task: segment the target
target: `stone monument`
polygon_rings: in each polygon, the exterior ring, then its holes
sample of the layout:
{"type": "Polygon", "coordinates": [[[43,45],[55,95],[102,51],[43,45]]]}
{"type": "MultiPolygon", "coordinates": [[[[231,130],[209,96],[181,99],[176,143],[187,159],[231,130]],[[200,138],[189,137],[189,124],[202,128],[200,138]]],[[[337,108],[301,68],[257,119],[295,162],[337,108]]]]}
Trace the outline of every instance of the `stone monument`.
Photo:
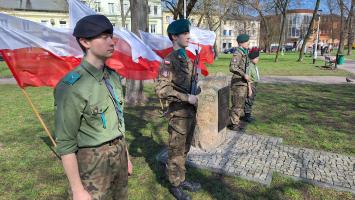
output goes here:
{"type": "Polygon", "coordinates": [[[205,150],[213,149],[219,146],[225,141],[227,133],[226,126],[229,120],[229,86],[229,80],[230,78],[223,74],[218,74],[206,77],[199,81],[199,85],[202,91],[199,95],[198,105],[197,112],[197,122],[194,135],[194,139],[193,143],[195,147],[205,150]]]}

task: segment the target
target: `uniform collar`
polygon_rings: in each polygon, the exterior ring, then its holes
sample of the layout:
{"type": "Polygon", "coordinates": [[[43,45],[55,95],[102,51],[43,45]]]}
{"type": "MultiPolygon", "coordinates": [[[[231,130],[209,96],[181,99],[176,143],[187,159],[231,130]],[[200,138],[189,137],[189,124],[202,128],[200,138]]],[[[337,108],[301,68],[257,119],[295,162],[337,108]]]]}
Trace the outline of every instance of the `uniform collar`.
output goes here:
{"type": "Polygon", "coordinates": [[[98,81],[100,82],[102,81],[104,76],[104,72],[106,71],[106,66],[102,69],[100,70],[95,67],[91,64],[84,58],[83,57],[81,64],[82,67],[91,75],[98,81]]]}
{"type": "Polygon", "coordinates": [[[239,47],[239,49],[242,53],[243,52],[244,55],[247,55],[248,54],[248,50],[241,47],[239,47]]]}

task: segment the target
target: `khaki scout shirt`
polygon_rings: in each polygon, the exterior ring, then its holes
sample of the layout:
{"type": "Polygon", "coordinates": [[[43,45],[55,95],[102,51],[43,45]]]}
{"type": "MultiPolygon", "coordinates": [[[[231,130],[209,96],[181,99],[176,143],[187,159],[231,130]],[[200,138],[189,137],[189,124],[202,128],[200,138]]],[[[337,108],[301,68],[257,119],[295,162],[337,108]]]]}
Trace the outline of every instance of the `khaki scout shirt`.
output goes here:
{"type": "Polygon", "coordinates": [[[234,73],[233,74],[231,84],[234,85],[247,85],[247,81],[244,78],[246,71],[246,69],[249,63],[248,55],[244,53],[241,49],[237,48],[236,52],[234,53],[230,63],[230,72],[234,73]]]}
{"type": "Polygon", "coordinates": [[[188,95],[191,89],[191,79],[193,71],[193,64],[184,52],[184,49],[180,49],[174,51],[167,56],[164,60],[160,70],[156,87],[156,92],[159,98],[162,99],[168,100],[169,104],[169,108],[168,112],[174,115],[179,116],[191,116],[194,114],[187,109],[191,109],[191,107],[188,103],[188,95]],[[173,104],[171,103],[183,103],[181,104],[173,104]]]}
{"type": "Polygon", "coordinates": [[[57,151],[59,155],[63,155],[73,153],[77,151],[79,147],[92,147],[102,144],[124,134],[125,130],[123,118],[119,120],[114,107],[113,99],[108,90],[103,79],[104,74],[108,76],[122,107],[123,99],[122,88],[119,75],[109,68],[105,67],[100,71],[84,59],[83,59],[80,65],[65,76],[57,85],[54,91],[55,107],[55,133],[57,144],[57,151]]]}

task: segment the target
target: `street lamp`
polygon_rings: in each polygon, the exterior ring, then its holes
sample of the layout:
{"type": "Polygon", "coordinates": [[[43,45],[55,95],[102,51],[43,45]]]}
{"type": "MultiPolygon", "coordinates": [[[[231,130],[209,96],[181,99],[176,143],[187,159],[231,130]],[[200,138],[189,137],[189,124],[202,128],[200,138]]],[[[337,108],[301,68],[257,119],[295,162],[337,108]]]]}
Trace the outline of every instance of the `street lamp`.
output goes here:
{"type": "Polygon", "coordinates": [[[313,61],[313,63],[314,65],[317,58],[317,48],[319,41],[319,35],[320,19],[320,15],[321,17],[320,13],[323,11],[321,10],[317,10],[319,11],[319,15],[317,12],[318,19],[317,32],[314,50],[313,61]]]}

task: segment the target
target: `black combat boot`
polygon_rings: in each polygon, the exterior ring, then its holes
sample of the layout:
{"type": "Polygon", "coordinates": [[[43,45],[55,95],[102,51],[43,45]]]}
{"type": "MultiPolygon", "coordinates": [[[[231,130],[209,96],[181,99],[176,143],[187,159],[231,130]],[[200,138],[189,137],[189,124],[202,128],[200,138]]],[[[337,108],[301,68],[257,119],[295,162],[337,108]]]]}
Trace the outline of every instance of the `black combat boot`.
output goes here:
{"type": "Polygon", "coordinates": [[[178,200],[191,200],[191,197],[186,194],[183,190],[182,186],[181,185],[176,187],[173,186],[169,188],[171,189],[169,189],[172,195],[178,200]]]}
{"type": "Polygon", "coordinates": [[[201,184],[199,183],[194,182],[190,181],[186,181],[185,179],[185,181],[180,184],[180,185],[182,188],[191,192],[195,192],[199,190],[200,188],[201,190],[201,184]]]}
{"type": "Polygon", "coordinates": [[[252,113],[245,113],[244,120],[245,122],[250,123],[254,122],[255,120],[256,119],[252,117],[251,114],[252,113]]]}
{"type": "Polygon", "coordinates": [[[240,125],[232,124],[228,126],[229,129],[233,131],[240,131],[241,129],[240,125]]]}

